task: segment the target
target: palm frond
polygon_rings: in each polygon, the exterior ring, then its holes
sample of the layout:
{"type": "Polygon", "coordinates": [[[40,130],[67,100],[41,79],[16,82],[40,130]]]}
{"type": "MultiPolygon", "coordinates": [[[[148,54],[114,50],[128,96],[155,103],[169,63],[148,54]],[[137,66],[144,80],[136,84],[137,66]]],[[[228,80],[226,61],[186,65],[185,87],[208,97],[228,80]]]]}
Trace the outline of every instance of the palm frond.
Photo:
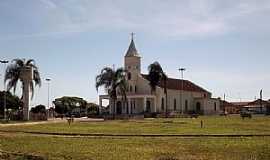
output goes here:
{"type": "MultiPolygon", "coordinates": [[[[15,94],[17,84],[20,79],[22,81],[21,73],[22,69],[23,68],[27,66],[32,68],[33,70],[33,80],[30,81],[30,90],[32,94],[32,98],[33,98],[34,92],[34,83],[40,87],[41,85],[41,80],[38,68],[35,64],[35,61],[32,59],[25,61],[25,59],[13,59],[11,64],[7,67],[5,75],[5,79],[4,80],[6,84],[7,82],[7,89],[9,90],[13,88],[13,90],[15,94]]],[[[23,83],[22,85],[24,85],[23,83]]]]}
{"type": "Polygon", "coordinates": [[[115,70],[109,67],[106,67],[102,69],[100,74],[96,76],[96,89],[98,90],[99,87],[103,86],[110,96],[111,98],[116,99],[117,97],[117,92],[119,91],[118,95],[119,94],[120,94],[124,97],[126,97],[127,84],[126,81],[125,76],[126,78],[126,72],[123,68],[119,68],[115,70]]]}
{"type": "Polygon", "coordinates": [[[35,63],[34,59],[30,59],[26,61],[25,65],[27,66],[31,64],[35,64],[35,63]]]}
{"type": "Polygon", "coordinates": [[[14,94],[15,92],[17,83],[20,77],[20,70],[17,64],[13,63],[11,64],[6,68],[4,80],[5,84],[7,83],[7,88],[8,92],[11,88],[14,88],[14,94]]]}
{"type": "Polygon", "coordinates": [[[111,68],[107,67],[106,67],[102,69],[100,74],[96,76],[96,89],[98,92],[98,88],[102,86],[104,86],[104,88],[108,88],[110,87],[112,83],[112,79],[114,74],[114,72],[111,68]]]}
{"type": "Polygon", "coordinates": [[[158,62],[155,62],[151,64],[148,67],[148,71],[149,71],[148,75],[149,79],[149,84],[151,88],[151,92],[155,91],[156,89],[156,87],[159,83],[160,84],[161,81],[165,75],[161,66],[158,62]]]}
{"type": "Polygon", "coordinates": [[[19,65],[17,66],[22,67],[25,65],[25,59],[14,59],[12,60],[13,64],[19,65]]]}
{"type": "Polygon", "coordinates": [[[39,71],[36,69],[34,69],[33,72],[33,81],[35,82],[35,86],[39,85],[37,86],[41,87],[41,80],[39,71]]]}

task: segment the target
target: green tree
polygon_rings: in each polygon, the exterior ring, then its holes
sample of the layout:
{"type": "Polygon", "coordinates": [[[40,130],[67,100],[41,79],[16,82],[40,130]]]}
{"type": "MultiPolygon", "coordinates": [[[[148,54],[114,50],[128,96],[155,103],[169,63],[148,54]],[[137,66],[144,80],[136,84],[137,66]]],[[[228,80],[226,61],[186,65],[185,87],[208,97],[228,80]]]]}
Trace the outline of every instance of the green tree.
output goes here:
{"type": "Polygon", "coordinates": [[[72,110],[76,108],[79,108],[79,110],[84,109],[86,109],[87,102],[82,98],[76,97],[72,97],[64,96],[60,98],[56,98],[53,102],[55,106],[55,112],[59,114],[71,114],[72,110]]]}
{"type": "Polygon", "coordinates": [[[6,103],[7,109],[18,110],[23,107],[23,103],[20,99],[20,98],[14,95],[12,95],[9,91],[3,92],[5,91],[1,91],[0,94],[0,114],[3,115],[4,113],[4,96],[6,96],[6,103]]]}
{"type": "Polygon", "coordinates": [[[126,79],[126,72],[123,68],[119,68],[115,70],[109,67],[106,67],[102,69],[100,74],[96,76],[96,86],[97,92],[99,87],[103,86],[107,92],[110,97],[111,101],[112,100],[113,110],[113,114],[115,117],[115,107],[117,98],[117,94],[121,95],[122,96],[122,100],[126,101],[127,82],[126,79]]]}
{"type": "Polygon", "coordinates": [[[160,64],[158,62],[154,62],[148,66],[148,76],[149,84],[151,88],[151,91],[152,93],[156,91],[156,86],[160,85],[159,84],[164,88],[164,92],[166,97],[166,103],[165,107],[166,117],[168,116],[168,112],[167,110],[168,106],[167,99],[168,99],[167,92],[167,79],[168,79],[160,64]]]}
{"type": "Polygon", "coordinates": [[[87,113],[90,115],[97,115],[99,111],[99,105],[98,105],[94,103],[88,103],[87,106],[87,113]]]}
{"type": "Polygon", "coordinates": [[[30,109],[32,110],[29,110],[33,113],[46,113],[46,107],[45,106],[40,104],[41,105],[38,105],[30,109]]]}
{"type": "Polygon", "coordinates": [[[23,90],[23,94],[22,97],[24,105],[23,108],[23,116],[24,120],[29,120],[29,96],[31,92],[31,98],[33,98],[34,94],[34,86],[38,85],[40,88],[41,84],[41,80],[38,68],[36,65],[34,60],[32,59],[27,60],[23,59],[14,59],[11,64],[7,67],[5,75],[5,83],[7,83],[7,90],[9,91],[13,88],[14,93],[15,93],[17,85],[18,82],[21,81],[23,90]]]}

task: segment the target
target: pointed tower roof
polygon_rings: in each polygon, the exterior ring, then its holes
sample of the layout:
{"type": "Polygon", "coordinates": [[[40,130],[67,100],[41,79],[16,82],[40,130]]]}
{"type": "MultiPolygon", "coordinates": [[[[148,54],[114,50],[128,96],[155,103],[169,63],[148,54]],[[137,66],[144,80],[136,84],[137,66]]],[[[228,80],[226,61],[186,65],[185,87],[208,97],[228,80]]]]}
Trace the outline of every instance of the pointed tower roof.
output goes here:
{"type": "Polygon", "coordinates": [[[135,46],[134,40],[133,39],[134,33],[131,33],[132,38],[131,36],[131,42],[127,51],[125,57],[129,57],[136,56],[138,57],[139,55],[137,50],[135,46]]]}

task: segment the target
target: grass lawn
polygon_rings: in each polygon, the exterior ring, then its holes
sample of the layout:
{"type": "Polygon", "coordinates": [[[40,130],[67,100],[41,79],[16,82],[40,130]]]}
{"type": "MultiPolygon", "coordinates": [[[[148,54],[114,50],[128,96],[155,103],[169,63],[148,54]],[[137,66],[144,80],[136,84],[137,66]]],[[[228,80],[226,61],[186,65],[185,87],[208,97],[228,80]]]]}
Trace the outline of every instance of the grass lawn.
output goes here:
{"type": "MultiPolygon", "coordinates": [[[[73,137],[40,135],[36,135],[19,133],[0,133],[0,160],[1,158],[1,150],[15,152],[38,155],[50,159],[62,160],[67,159],[77,159],[82,160],[89,159],[122,160],[120,159],[139,160],[143,159],[148,160],[206,160],[210,159],[227,160],[270,160],[270,137],[246,137],[230,138],[198,137],[194,138],[160,137],[153,138],[147,137],[73,137]]],[[[239,116],[222,117],[218,116],[203,116],[197,119],[186,119],[182,118],[176,119],[150,119],[131,121],[120,121],[92,122],[76,122],[70,126],[66,123],[58,123],[31,125],[8,126],[0,127],[0,130],[11,130],[68,133],[98,133],[121,134],[270,134],[270,117],[260,116],[249,119],[242,120],[239,116]],[[202,119],[204,123],[204,128],[200,128],[200,122],[202,119]]]]}
{"type": "Polygon", "coordinates": [[[41,156],[50,159],[60,160],[69,159],[76,159],[80,160],[91,159],[120,160],[124,159],[129,160],[177,160],[207,160],[211,159],[226,160],[270,160],[270,138],[256,137],[258,138],[194,138],[190,139],[186,138],[88,138],[84,137],[76,138],[41,136],[30,136],[17,134],[16,136],[10,135],[0,137],[0,149],[7,151],[14,151],[24,153],[29,153],[41,156]]]}
{"type": "Polygon", "coordinates": [[[230,116],[226,117],[216,116],[203,116],[196,119],[185,118],[171,119],[157,119],[133,120],[129,121],[125,120],[121,120],[100,122],[75,122],[69,126],[68,123],[54,123],[34,125],[26,125],[16,126],[0,127],[0,130],[33,131],[55,133],[97,133],[120,134],[270,134],[270,116],[259,116],[248,119],[242,120],[239,115],[237,116],[230,116]],[[202,129],[200,126],[201,119],[203,122],[204,126],[202,129]]]}

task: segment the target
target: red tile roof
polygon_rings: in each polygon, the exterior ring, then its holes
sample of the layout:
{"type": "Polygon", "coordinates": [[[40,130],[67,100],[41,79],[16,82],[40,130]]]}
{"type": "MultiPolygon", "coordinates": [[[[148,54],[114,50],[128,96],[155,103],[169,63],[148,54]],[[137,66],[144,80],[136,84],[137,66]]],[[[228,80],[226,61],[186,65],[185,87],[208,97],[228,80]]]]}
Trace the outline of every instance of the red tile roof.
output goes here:
{"type": "Polygon", "coordinates": [[[258,99],[252,102],[248,103],[248,105],[261,105],[259,104],[265,105],[269,105],[270,103],[268,101],[260,100],[262,99],[258,99]]]}
{"type": "Polygon", "coordinates": [[[245,106],[249,104],[251,102],[229,102],[232,103],[233,105],[240,106],[245,106]]]}
{"type": "Polygon", "coordinates": [[[227,101],[221,100],[221,105],[224,106],[237,106],[235,105],[234,104],[227,101]]]}
{"type": "MultiPolygon", "coordinates": [[[[210,94],[210,92],[195,84],[190,81],[186,80],[175,79],[173,78],[168,78],[167,81],[167,89],[178,90],[190,91],[195,92],[205,92],[209,94],[210,94]],[[182,82],[183,84],[183,89],[182,86],[182,82]]],[[[144,74],[141,74],[143,78],[148,80],[148,75],[144,74]]],[[[163,84],[159,84],[158,86],[163,88],[164,86],[163,84]]]]}

